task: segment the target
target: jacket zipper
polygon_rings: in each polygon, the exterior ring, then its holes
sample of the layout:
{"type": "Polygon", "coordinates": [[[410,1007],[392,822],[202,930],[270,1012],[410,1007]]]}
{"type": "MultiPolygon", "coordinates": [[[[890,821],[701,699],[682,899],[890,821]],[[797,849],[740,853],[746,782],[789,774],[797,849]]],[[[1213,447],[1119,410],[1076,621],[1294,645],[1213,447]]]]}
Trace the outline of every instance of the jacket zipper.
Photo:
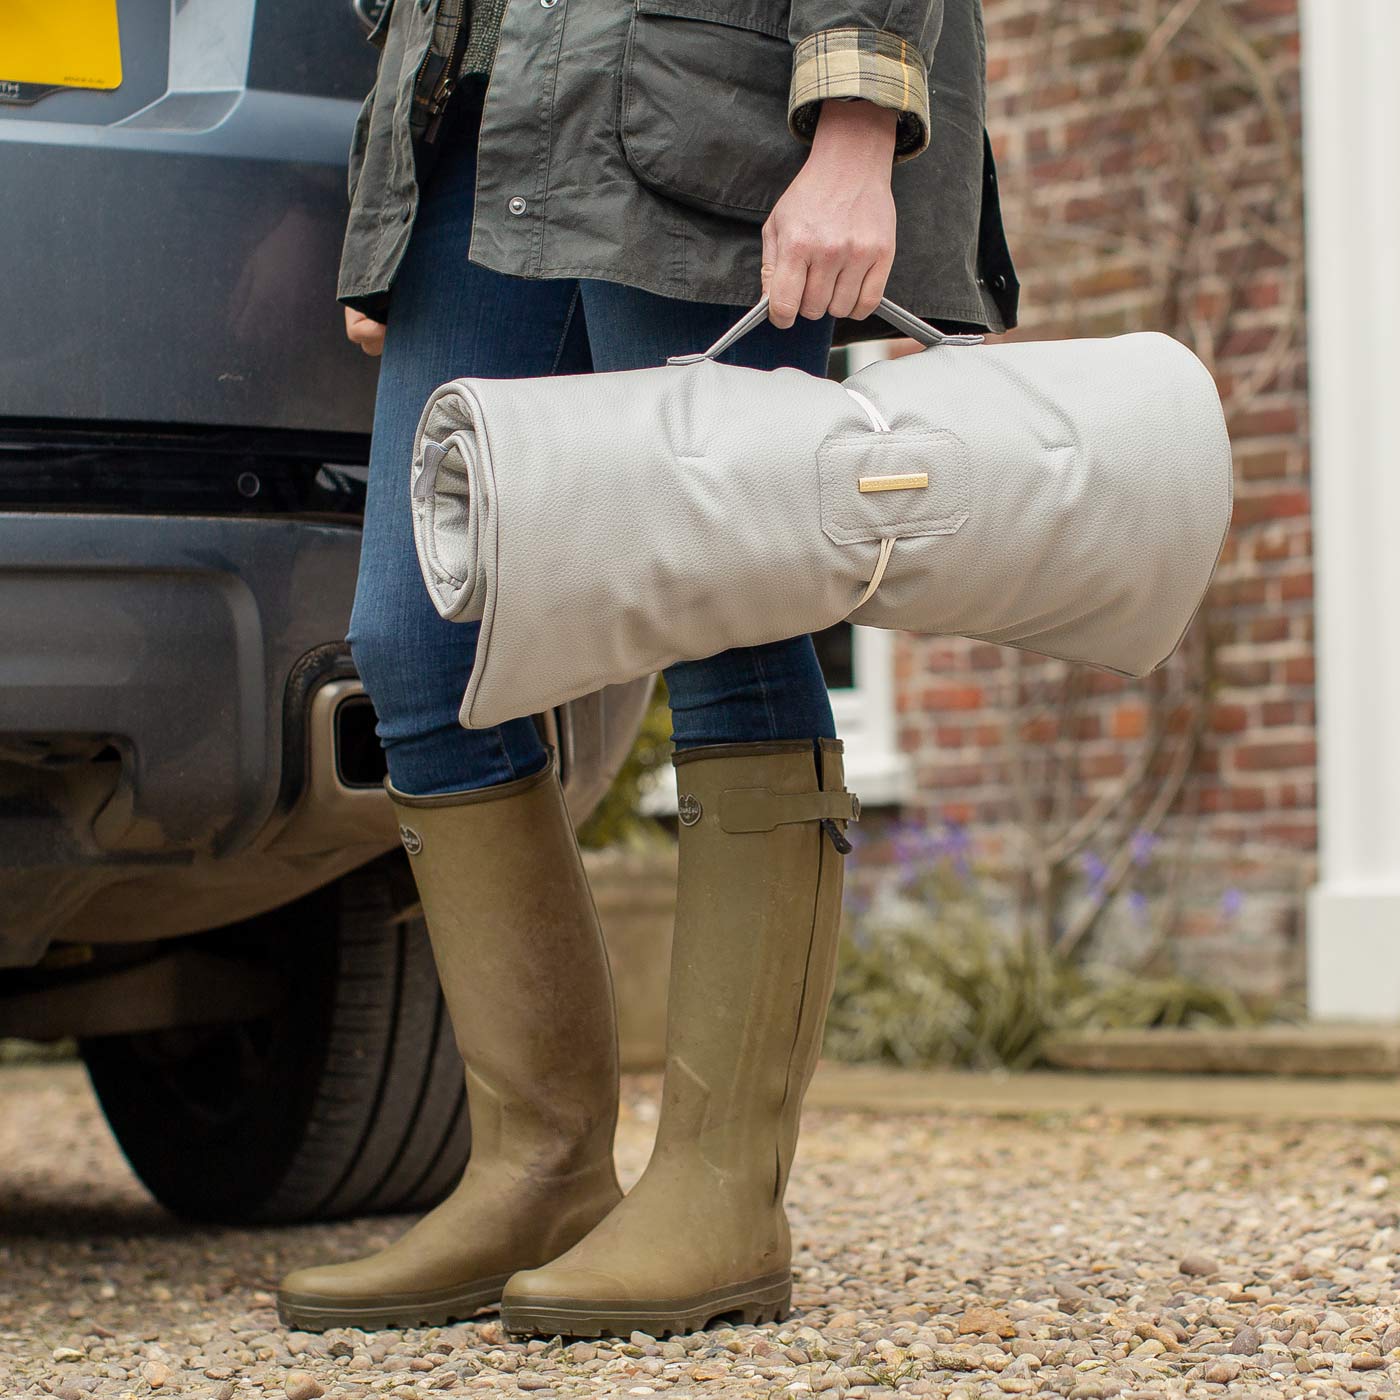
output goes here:
{"type": "MultiPolygon", "coordinates": [[[[432,93],[428,100],[429,118],[422,140],[429,145],[435,141],[447,104],[456,85],[457,76],[466,45],[469,20],[469,6],[465,3],[456,25],[447,61],[431,78],[432,93]]],[[[419,89],[435,56],[430,41],[429,50],[425,55],[415,78],[415,93],[419,89]]]]}

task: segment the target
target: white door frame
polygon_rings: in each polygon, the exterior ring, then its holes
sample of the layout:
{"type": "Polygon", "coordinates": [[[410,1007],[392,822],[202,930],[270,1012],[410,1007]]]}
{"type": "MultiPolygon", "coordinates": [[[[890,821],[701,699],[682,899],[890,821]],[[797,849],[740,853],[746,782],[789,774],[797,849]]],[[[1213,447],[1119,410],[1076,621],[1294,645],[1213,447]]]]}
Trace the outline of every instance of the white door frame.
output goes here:
{"type": "Polygon", "coordinates": [[[1400,1020],[1400,256],[1400,87],[1394,69],[1400,47],[1400,5],[1394,0],[1301,0],[1312,469],[1318,641],[1320,880],[1308,897],[1309,1011],[1320,1018],[1400,1020]]]}

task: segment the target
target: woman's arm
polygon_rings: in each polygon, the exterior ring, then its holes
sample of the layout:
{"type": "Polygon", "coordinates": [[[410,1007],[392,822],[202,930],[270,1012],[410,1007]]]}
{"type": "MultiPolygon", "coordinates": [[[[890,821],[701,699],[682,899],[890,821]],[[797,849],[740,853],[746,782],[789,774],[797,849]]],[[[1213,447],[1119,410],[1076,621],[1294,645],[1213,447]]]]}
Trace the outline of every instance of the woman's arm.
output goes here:
{"type": "Polygon", "coordinates": [[[789,36],[794,48],[787,123],[794,138],[812,143],[811,155],[766,222],[763,232],[763,289],[770,295],[770,317],[778,326],[790,326],[798,313],[813,319],[829,313],[860,318],[875,310],[887,279],[895,249],[895,212],[890,190],[891,164],[918,156],[930,142],[928,75],[943,22],[945,0],[790,0],[789,36]]]}
{"type": "Polygon", "coordinates": [[[762,289],[770,298],[769,318],[778,327],[790,327],[798,314],[815,319],[827,314],[860,319],[872,314],[882,296],[895,252],[896,217],[891,185],[898,113],[865,100],[845,101],[824,101],[808,158],[762,227],[762,289]]]}

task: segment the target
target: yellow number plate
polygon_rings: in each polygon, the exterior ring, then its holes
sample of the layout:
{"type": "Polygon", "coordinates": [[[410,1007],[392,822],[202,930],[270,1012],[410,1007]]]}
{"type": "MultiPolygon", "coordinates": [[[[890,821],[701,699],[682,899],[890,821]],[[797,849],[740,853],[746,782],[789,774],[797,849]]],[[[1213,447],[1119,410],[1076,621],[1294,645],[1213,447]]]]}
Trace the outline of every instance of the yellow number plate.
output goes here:
{"type": "Polygon", "coordinates": [[[55,88],[114,89],[121,85],[122,73],[116,0],[0,0],[0,98],[21,99],[55,88]]]}

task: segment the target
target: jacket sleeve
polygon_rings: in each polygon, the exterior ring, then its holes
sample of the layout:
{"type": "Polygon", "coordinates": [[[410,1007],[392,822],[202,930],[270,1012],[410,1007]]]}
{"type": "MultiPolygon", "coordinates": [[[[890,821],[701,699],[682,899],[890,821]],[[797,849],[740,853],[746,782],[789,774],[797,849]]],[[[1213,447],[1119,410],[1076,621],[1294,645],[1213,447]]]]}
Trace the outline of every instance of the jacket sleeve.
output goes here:
{"type": "Polygon", "coordinates": [[[912,159],[928,146],[930,135],[928,76],[943,20],[944,0],[791,0],[789,33],[794,49],[788,108],[789,129],[796,138],[810,144],[823,100],[831,99],[864,99],[899,113],[894,160],[912,159]]]}

